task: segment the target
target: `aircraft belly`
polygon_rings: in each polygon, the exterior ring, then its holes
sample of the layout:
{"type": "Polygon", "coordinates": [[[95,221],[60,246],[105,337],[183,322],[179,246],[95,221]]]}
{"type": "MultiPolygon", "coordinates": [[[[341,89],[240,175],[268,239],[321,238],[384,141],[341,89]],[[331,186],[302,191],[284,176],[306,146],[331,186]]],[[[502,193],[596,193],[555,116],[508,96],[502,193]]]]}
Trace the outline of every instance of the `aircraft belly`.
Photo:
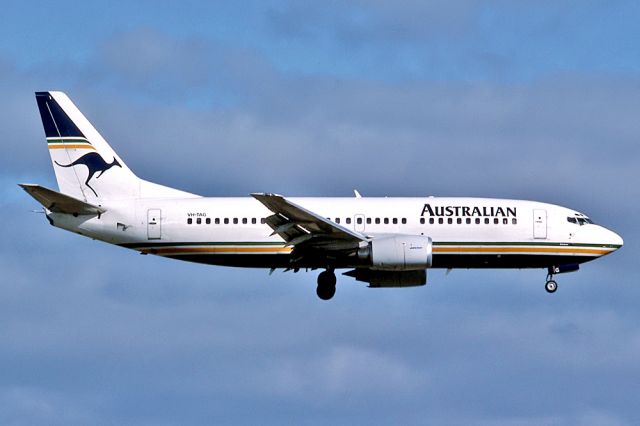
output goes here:
{"type": "MultiPolygon", "coordinates": [[[[584,263],[595,259],[599,256],[536,255],[519,254],[501,255],[476,255],[434,254],[432,268],[438,269],[443,268],[449,269],[518,268],[546,268],[552,266],[584,263]]],[[[292,267],[307,268],[322,268],[326,266],[322,262],[310,261],[293,264],[289,254],[169,254],[163,256],[175,259],[192,262],[212,265],[236,267],[267,268],[288,268],[292,267]]],[[[335,265],[336,269],[362,267],[363,265],[353,264],[349,262],[340,262],[335,265]]]]}
{"type": "Polygon", "coordinates": [[[461,269],[504,268],[545,268],[553,266],[584,263],[598,258],[600,256],[582,256],[551,254],[544,255],[538,254],[476,254],[472,255],[450,254],[433,254],[433,268],[461,269]]]}

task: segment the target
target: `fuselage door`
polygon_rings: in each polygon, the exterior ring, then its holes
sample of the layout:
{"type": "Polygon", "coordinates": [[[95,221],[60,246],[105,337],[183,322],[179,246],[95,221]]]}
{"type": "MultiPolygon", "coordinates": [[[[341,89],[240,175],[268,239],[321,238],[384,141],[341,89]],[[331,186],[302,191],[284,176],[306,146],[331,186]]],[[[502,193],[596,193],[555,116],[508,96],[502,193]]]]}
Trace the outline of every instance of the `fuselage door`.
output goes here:
{"type": "Polygon", "coordinates": [[[148,219],[147,223],[148,239],[150,240],[157,239],[161,239],[161,209],[148,209],[148,219]]]}
{"type": "Polygon", "coordinates": [[[547,214],[546,210],[540,209],[533,209],[533,221],[534,219],[533,228],[533,235],[535,239],[547,239],[547,214]]]}
{"type": "Polygon", "coordinates": [[[356,214],[354,217],[354,230],[357,232],[364,232],[365,228],[365,216],[362,214],[356,214]]]}

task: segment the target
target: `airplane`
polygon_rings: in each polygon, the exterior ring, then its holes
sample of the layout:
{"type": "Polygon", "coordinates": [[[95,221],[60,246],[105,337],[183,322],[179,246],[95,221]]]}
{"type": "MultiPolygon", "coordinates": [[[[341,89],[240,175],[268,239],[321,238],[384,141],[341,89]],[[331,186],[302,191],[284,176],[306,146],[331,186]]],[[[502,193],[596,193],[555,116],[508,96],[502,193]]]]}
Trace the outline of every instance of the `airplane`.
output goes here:
{"type": "Polygon", "coordinates": [[[246,197],[205,197],[147,181],[136,176],[68,97],[62,91],[35,92],[59,191],[34,184],[19,185],[41,204],[50,224],[68,231],[147,254],[213,265],[292,270],[319,270],[316,293],[320,299],[330,300],[336,292],[336,270],[348,269],[342,274],[375,288],[421,286],[427,283],[427,270],[433,268],[545,268],[547,273],[545,288],[549,294],[557,291],[556,274],[577,271],[581,264],[609,254],[621,248],[624,240],[614,232],[596,224],[585,214],[565,207],[534,201],[482,198],[402,197],[362,197],[356,189],[353,197],[291,198],[272,193],[253,193],[246,197]]]}

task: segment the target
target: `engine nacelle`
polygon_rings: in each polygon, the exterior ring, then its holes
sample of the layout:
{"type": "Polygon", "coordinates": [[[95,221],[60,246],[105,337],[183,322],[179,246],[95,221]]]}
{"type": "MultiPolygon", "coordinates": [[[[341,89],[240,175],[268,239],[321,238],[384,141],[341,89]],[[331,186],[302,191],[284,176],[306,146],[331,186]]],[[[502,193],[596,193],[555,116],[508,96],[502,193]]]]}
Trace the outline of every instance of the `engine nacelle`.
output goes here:
{"type": "Polygon", "coordinates": [[[432,240],[430,237],[413,235],[393,235],[375,239],[370,242],[368,246],[360,250],[358,254],[365,262],[369,264],[372,270],[391,271],[402,271],[423,270],[431,267],[433,254],[432,245],[432,240]]]}
{"type": "Polygon", "coordinates": [[[426,270],[396,271],[386,271],[365,269],[363,268],[346,272],[344,275],[353,277],[358,281],[369,283],[369,286],[375,288],[390,288],[407,287],[422,286],[426,284],[427,280],[426,270]]]}

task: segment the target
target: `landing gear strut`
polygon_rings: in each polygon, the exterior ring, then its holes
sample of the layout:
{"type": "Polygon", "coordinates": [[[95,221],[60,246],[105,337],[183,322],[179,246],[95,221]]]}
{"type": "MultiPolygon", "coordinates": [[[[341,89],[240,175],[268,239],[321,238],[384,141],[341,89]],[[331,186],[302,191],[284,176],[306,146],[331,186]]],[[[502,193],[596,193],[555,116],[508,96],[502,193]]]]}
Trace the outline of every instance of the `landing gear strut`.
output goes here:
{"type": "Polygon", "coordinates": [[[556,281],[553,280],[553,276],[554,268],[549,268],[549,271],[547,276],[547,280],[545,284],[545,289],[549,294],[553,293],[557,290],[558,286],[556,282],[556,281]]]}
{"type": "Polygon", "coordinates": [[[336,277],[334,271],[330,269],[328,269],[319,274],[317,282],[318,282],[317,291],[316,291],[319,298],[323,300],[329,300],[335,295],[336,289],[336,277]]]}

